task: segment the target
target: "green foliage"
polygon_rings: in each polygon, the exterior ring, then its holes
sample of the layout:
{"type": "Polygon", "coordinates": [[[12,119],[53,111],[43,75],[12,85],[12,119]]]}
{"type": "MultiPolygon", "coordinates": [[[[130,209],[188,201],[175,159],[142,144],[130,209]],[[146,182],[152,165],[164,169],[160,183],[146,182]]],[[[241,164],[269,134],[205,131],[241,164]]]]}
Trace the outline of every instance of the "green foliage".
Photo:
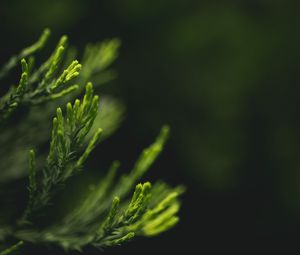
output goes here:
{"type": "Polygon", "coordinates": [[[24,243],[23,241],[19,241],[19,242],[6,249],[1,252],[0,251],[0,255],[7,255],[12,253],[18,250],[24,243]]]}
{"type": "Polygon", "coordinates": [[[42,171],[43,178],[39,186],[36,179],[35,158],[34,151],[30,151],[30,164],[29,187],[30,195],[29,206],[26,211],[25,218],[31,213],[47,205],[55,188],[81,169],[85,160],[95,146],[99,139],[102,130],[98,128],[82,155],[77,155],[83,142],[93,123],[98,111],[98,96],[93,96],[92,84],[88,83],[86,87],[86,93],[82,103],[77,99],[74,104],[68,103],[66,109],[66,117],[64,118],[61,108],[57,108],[56,115],[53,119],[52,137],[50,143],[50,150],[44,167],[42,171]]]}
{"type": "MultiPolygon", "coordinates": [[[[22,72],[18,86],[12,87],[2,99],[0,103],[0,109],[1,115],[0,122],[2,122],[8,118],[17,107],[23,104],[37,104],[42,103],[48,100],[54,100],[72,92],[78,88],[78,85],[64,86],[64,88],[60,89],[62,85],[64,85],[78,76],[81,66],[77,60],[72,61],[66,69],[61,74],[57,74],[57,70],[62,59],[66,48],[67,37],[63,35],[56,48],[48,60],[36,70],[31,73],[31,66],[28,65],[24,57],[27,57],[34,53],[43,47],[50,33],[49,30],[46,29],[38,41],[38,42],[25,49],[18,55],[12,58],[3,68],[0,72],[0,77],[3,76],[10,71],[10,69],[14,67],[19,59],[21,59],[22,72]]],[[[32,62],[33,58],[29,60],[32,62]]]]}
{"type": "Polygon", "coordinates": [[[50,35],[50,30],[46,28],[40,37],[37,42],[30,46],[22,50],[18,55],[11,57],[9,61],[4,65],[0,72],[0,78],[2,78],[6,75],[18,64],[20,60],[26,58],[30,56],[38,51],[43,48],[47,41],[50,35]]]}
{"type": "Polygon", "coordinates": [[[13,253],[22,247],[23,243],[55,245],[68,250],[80,250],[89,245],[99,248],[119,245],[132,239],[136,236],[153,236],[172,228],[178,221],[178,213],[180,206],[179,196],[185,190],[181,187],[172,188],[161,182],[152,185],[148,182],[137,184],[154,162],[161,152],[168,137],[169,128],[164,126],[154,143],[144,150],[129,173],[118,176],[119,161],[113,162],[109,170],[97,184],[90,187],[84,197],[75,202],[71,209],[61,216],[43,220],[55,212],[57,196],[63,192],[73,176],[85,170],[85,162],[102,137],[102,127],[110,130],[104,132],[104,138],[109,136],[118,126],[124,110],[120,102],[104,96],[104,102],[99,107],[99,97],[95,95],[91,80],[99,84],[113,78],[113,72],[107,69],[117,56],[119,41],[115,39],[101,43],[87,46],[81,65],[74,57],[74,50],[67,51],[67,36],[62,37],[50,57],[36,69],[33,55],[44,46],[50,33],[49,30],[45,30],[38,42],[27,48],[8,62],[0,72],[2,78],[21,61],[22,72],[18,85],[13,87],[1,98],[0,111],[0,123],[3,131],[0,137],[1,147],[4,153],[0,157],[0,186],[9,184],[10,180],[23,178],[28,175],[28,199],[22,216],[6,220],[5,211],[0,210],[0,244],[8,247],[11,240],[16,244],[2,250],[1,255],[13,253]],[[39,147],[47,142],[47,133],[51,133],[48,155],[44,155],[42,151],[37,153],[39,147]],[[21,132],[25,132],[30,139],[14,139],[21,132]],[[74,98],[80,94],[85,85],[85,92],[82,100],[74,98]],[[51,130],[48,119],[55,113],[51,130]],[[19,116],[18,125],[14,123],[14,115],[19,116]],[[59,108],[60,104],[66,104],[65,109],[59,108]],[[24,156],[28,162],[24,168],[24,156]],[[9,152],[11,157],[6,157],[9,152]]]}
{"type": "MultiPolygon", "coordinates": [[[[91,44],[86,47],[81,62],[85,65],[82,67],[76,59],[76,52],[73,47],[67,47],[67,36],[62,36],[50,57],[43,63],[39,67],[35,68],[33,55],[28,56],[28,50],[24,50],[17,57],[13,57],[14,63],[24,57],[28,57],[22,63],[28,63],[27,85],[26,90],[18,90],[13,86],[0,100],[0,143],[7,146],[0,146],[0,183],[6,181],[17,179],[27,174],[27,155],[26,151],[32,147],[37,147],[47,142],[48,137],[51,127],[48,120],[52,118],[53,114],[58,105],[64,104],[70,101],[74,101],[77,96],[80,95],[88,81],[93,81],[96,87],[114,78],[114,73],[109,67],[116,57],[120,43],[118,39],[107,40],[102,43],[91,44]],[[18,124],[10,128],[1,128],[10,116],[19,106],[27,111],[27,115],[22,115],[18,124]],[[19,135],[26,130],[26,136],[19,135]],[[10,154],[9,158],[4,155],[10,154]],[[70,82],[74,82],[74,84],[69,85],[70,82]],[[19,96],[19,91],[23,92],[19,96]],[[29,124],[34,122],[34,126],[29,124]],[[64,54],[62,55],[62,46],[64,54]]],[[[124,106],[120,101],[107,96],[102,96],[102,101],[99,107],[101,110],[95,120],[95,124],[91,127],[94,133],[99,125],[104,128],[103,138],[107,138],[120,124],[124,110],[124,106]]],[[[29,47],[31,55],[36,53],[45,43],[50,33],[47,28],[42,36],[43,40],[39,39],[43,44],[37,43],[29,47]]],[[[14,65],[6,65],[1,69],[2,76],[6,76],[14,65]]],[[[37,161],[40,161],[40,156],[38,155],[37,161]]],[[[12,63],[11,59],[8,63],[12,63]]]]}

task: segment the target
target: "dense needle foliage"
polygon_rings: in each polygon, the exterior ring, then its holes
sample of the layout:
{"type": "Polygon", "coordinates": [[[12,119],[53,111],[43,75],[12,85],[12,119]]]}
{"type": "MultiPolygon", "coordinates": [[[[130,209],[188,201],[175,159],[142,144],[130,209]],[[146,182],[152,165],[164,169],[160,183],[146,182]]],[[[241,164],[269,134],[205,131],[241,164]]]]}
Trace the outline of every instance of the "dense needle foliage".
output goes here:
{"type": "Polygon", "coordinates": [[[88,188],[87,194],[76,202],[68,212],[52,220],[47,220],[49,212],[53,212],[56,205],[55,201],[59,193],[64,192],[69,180],[75,175],[85,170],[85,162],[96,145],[112,133],[118,126],[122,117],[123,108],[121,103],[110,97],[99,98],[95,93],[91,81],[97,86],[113,78],[114,73],[108,68],[117,56],[119,41],[114,39],[100,43],[88,45],[85,50],[81,61],[75,60],[76,52],[73,47],[68,48],[67,36],[62,36],[50,57],[38,66],[35,55],[46,45],[50,32],[47,28],[36,43],[24,49],[6,63],[0,71],[1,81],[20,64],[21,72],[17,85],[11,86],[0,102],[0,153],[0,196],[16,196],[10,189],[11,184],[24,178],[28,180],[22,189],[27,192],[27,201],[21,214],[12,219],[7,212],[5,204],[0,211],[0,239],[1,255],[13,253],[22,249],[23,245],[44,244],[58,246],[68,250],[80,250],[87,246],[102,248],[121,244],[137,236],[154,236],[169,229],[177,223],[180,204],[178,197],[183,191],[182,187],[171,188],[161,181],[153,185],[149,182],[137,183],[151,166],[162,150],[169,133],[169,128],[164,126],[154,143],[144,150],[129,173],[118,175],[119,162],[113,162],[110,168],[96,184],[88,188]],[[37,150],[47,143],[48,153],[37,150]]]}

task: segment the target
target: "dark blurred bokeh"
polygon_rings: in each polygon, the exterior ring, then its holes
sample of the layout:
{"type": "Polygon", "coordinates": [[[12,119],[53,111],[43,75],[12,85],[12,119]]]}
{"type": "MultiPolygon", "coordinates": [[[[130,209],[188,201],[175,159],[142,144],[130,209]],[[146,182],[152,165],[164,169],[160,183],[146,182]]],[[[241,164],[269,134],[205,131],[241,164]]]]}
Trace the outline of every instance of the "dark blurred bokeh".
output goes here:
{"type": "Polygon", "coordinates": [[[130,167],[141,149],[152,141],[162,124],[169,123],[172,129],[171,138],[165,151],[148,175],[151,180],[163,179],[174,185],[184,183],[188,189],[184,197],[181,224],[171,231],[154,239],[142,239],[121,247],[110,250],[110,254],[138,254],[143,249],[155,253],[161,250],[183,252],[190,249],[201,252],[204,248],[221,249],[218,243],[226,241],[228,245],[234,247],[237,242],[267,240],[283,240],[300,236],[300,101],[299,65],[300,53],[299,41],[300,2],[296,0],[243,0],[219,1],[215,0],[191,1],[170,0],[156,1],[119,0],[103,1],[39,0],[11,1],[0,3],[1,23],[0,57],[2,62],[15,52],[35,39],[44,27],[51,27],[55,38],[64,33],[70,35],[70,41],[81,49],[85,43],[118,36],[122,42],[120,57],[114,66],[119,77],[104,88],[105,92],[112,94],[124,101],[127,107],[126,118],[121,128],[98,149],[99,159],[95,160],[94,166],[113,159],[120,159],[126,167],[130,167]]]}

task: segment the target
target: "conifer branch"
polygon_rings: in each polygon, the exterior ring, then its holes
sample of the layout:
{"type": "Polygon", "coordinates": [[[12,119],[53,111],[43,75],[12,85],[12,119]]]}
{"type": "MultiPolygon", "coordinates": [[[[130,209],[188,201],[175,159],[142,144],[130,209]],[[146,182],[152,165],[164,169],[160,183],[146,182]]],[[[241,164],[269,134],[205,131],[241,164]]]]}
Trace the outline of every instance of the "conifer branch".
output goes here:
{"type": "Polygon", "coordinates": [[[24,59],[32,55],[42,49],[46,43],[50,35],[50,31],[49,29],[45,29],[40,37],[37,42],[28,47],[23,49],[18,55],[11,57],[8,61],[0,70],[0,79],[1,79],[6,75],[7,75],[10,70],[12,69],[18,64],[21,59],[24,59]]]}
{"type": "MultiPolygon", "coordinates": [[[[80,155],[80,150],[83,145],[83,142],[91,127],[98,111],[98,96],[93,95],[92,83],[88,83],[86,87],[86,92],[82,103],[77,99],[74,104],[68,103],[66,107],[66,116],[64,116],[61,108],[57,108],[56,115],[53,120],[52,137],[50,143],[50,148],[46,163],[42,171],[42,176],[37,187],[35,183],[35,192],[30,192],[30,196],[35,196],[29,201],[33,201],[27,209],[26,215],[28,215],[47,206],[53,195],[55,189],[80,170],[88,156],[99,140],[101,132],[101,129],[99,129],[89,143],[82,155],[80,155]]],[[[33,181],[29,181],[30,185],[29,190],[32,191],[33,181]]],[[[33,174],[30,175],[30,180],[33,179],[33,174]]],[[[36,173],[32,169],[30,173],[36,173]]],[[[29,164],[32,168],[33,163],[29,164]]],[[[30,155],[33,155],[32,151],[30,155]]]]}
{"type": "MultiPolygon", "coordinates": [[[[111,134],[119,123],[123,109],[119,103],[115,103],[112,99],[105,101],[109,109],[99,107],[99,97],[94,94],[94,90],[90,80],[99,80],[99,75],[104,75],[106,68],[116,59],[119,41],[114,39],[98,44],[87,46],[81,65],[67,49],[67,36],[62,36],[49,58],[41,66],[35,67],[34,54],[44,46],[50,34],[49,30],[45,30],[38,42],[25,49],[18,55],[10,59],[0,72],[0,79],[20,62],[22,71],[17,86],[13,86],[0,100],[0,124],[9,123],[10,117],[18,108],[27,108],[28,114],[21,120],[19,125],[14,126],[9,130],[3,129],[3,133],[9,137],[4,139],[0,136],[0,140],[9,148],[18,145],[18,150],[23,150],[24,143],[12,140],[21,131],[26,130],[36,148],[45,142],[48,130],[46,122],[55,108],[56,110],[52,123],[48,154],[43,158],[33,150],[29,151],[29,166],[27,170],[28,180],[28,201],[22,217],[12,225],[8,225],[0,229],[0,241],[7,238],[21,240],[17,244],[1,252],[0,255],[5,255],[18,250],[25,242],[59,246],[67,250],[80,250],[87,246],[102,248],[122,244],[131,240],[137,236],[153,236],[172,228],[179,221],[178,214],[181,203],[179,197],[185,190],[181,187],[172,188],[161,182],[152,185],[150,182],[140,183],[136,185],[150,168],[161,152],[169,135],[169,126],[163,126],[156,140],[148,148],[144,149],[129,173],[119,176],[118,171],[121,164],[117,161],[113,162],[110,168],[104,176],[86,195],[82,200],[75,204],[73,208],[61,217],[40,226],[39,221],[43,216],[47,216],[49,208],[55,207],[55,198],[73,176],[85,170],[85,163],[88,158],[101,139],[103,127],[108,129],[104,136],[111,134]],[[75,99],[85,85],[85,92],[82,100],[75,99]],[[64,109],[57,107],[56,99],[60,105],[67,104],[64,109]],[[32,127],[31,123],[35,123],[37,127],[32,127]],[[41,106],[33,108],[37,103],[41,106]]],[[[109,77],[107,73],[102,77],[102,81],[109,77]]],[[[18,166],[21,170],[23,165],[21,160],[18,166]]]]}
{"type": "Polygon", "coordinates": [[[72,61],[66,69],[60,74],[57,73],[63,58],[64,53],[66,49],[67,40],[67,36],[62,36],[54,51],[47,61],[36,70],[32,71],[33,67],[32,60],[33,59],[31,55],[39,50],[43,47],[50,34],[50,32],[47,28],[41,36],[37,43],[25,49],[17,56],[12,58],[4,67],[2,72],[5,73],[16,65],[18,60],[21,62],[22,72],[18,86],[16,88],[12,87],[1,99],[0,104],[0,123],[6,120],[16,109],[18,107],[22,105],[28,105],[39,104],[50,100],[54,100],[66,95],[78,89],[78,85],[65,86],[60,88],[63,85],[75,79],[79,74],[82,65],[76,60],[72,61]],[[25,59],[25,57],[31,56],[30,61],[30,67],[25,59]]]}

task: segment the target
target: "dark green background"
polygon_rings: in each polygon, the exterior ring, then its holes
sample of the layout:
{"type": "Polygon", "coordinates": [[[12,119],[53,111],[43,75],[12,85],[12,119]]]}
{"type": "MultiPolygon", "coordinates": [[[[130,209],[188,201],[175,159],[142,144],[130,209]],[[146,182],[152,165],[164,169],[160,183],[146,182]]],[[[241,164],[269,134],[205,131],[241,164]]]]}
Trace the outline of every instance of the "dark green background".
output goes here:
{"type": "Polygon", "coordinates": [[[140,0],[82,1],[42,0],[14,1],[0,3],[1,23],[0,57],[3,61],[19,49],[35,40],[44,27],[50,27],[56,39],[63,33],[70,35],[70,41],[81,49],[85,43],[98,41],[106,38],[119,37],[122,41],[120,56],[114,66],[118,73],[118,78],[103,89],[124,101],[127,107],[126,119],[115,135],[98,148],[99,158],[93,162],[95,167],[112,159],[120,159],[126,167],[130,167],[141,149],[152,141],[162,124],[169,123],[172,129],[171,138],[164,152],[149,174],[150,181],[161,178],[174,185],[184,183],[188,189],[184,197],[181,223],[173,230],[154,239],[140,240],[106,252],[110,254],[138,254],[143,249],[154,254],[162,250],[199,253],[206,248],[213,250],[223,249],[222,242],[232,249],[242,242],[253,246],[261,240],[287,240],[300,237],[300,101],[299,65],[300,53],[299,43],[300,2],[291,0],[207,1],[176,0],[144,1],[140,0]]]}

